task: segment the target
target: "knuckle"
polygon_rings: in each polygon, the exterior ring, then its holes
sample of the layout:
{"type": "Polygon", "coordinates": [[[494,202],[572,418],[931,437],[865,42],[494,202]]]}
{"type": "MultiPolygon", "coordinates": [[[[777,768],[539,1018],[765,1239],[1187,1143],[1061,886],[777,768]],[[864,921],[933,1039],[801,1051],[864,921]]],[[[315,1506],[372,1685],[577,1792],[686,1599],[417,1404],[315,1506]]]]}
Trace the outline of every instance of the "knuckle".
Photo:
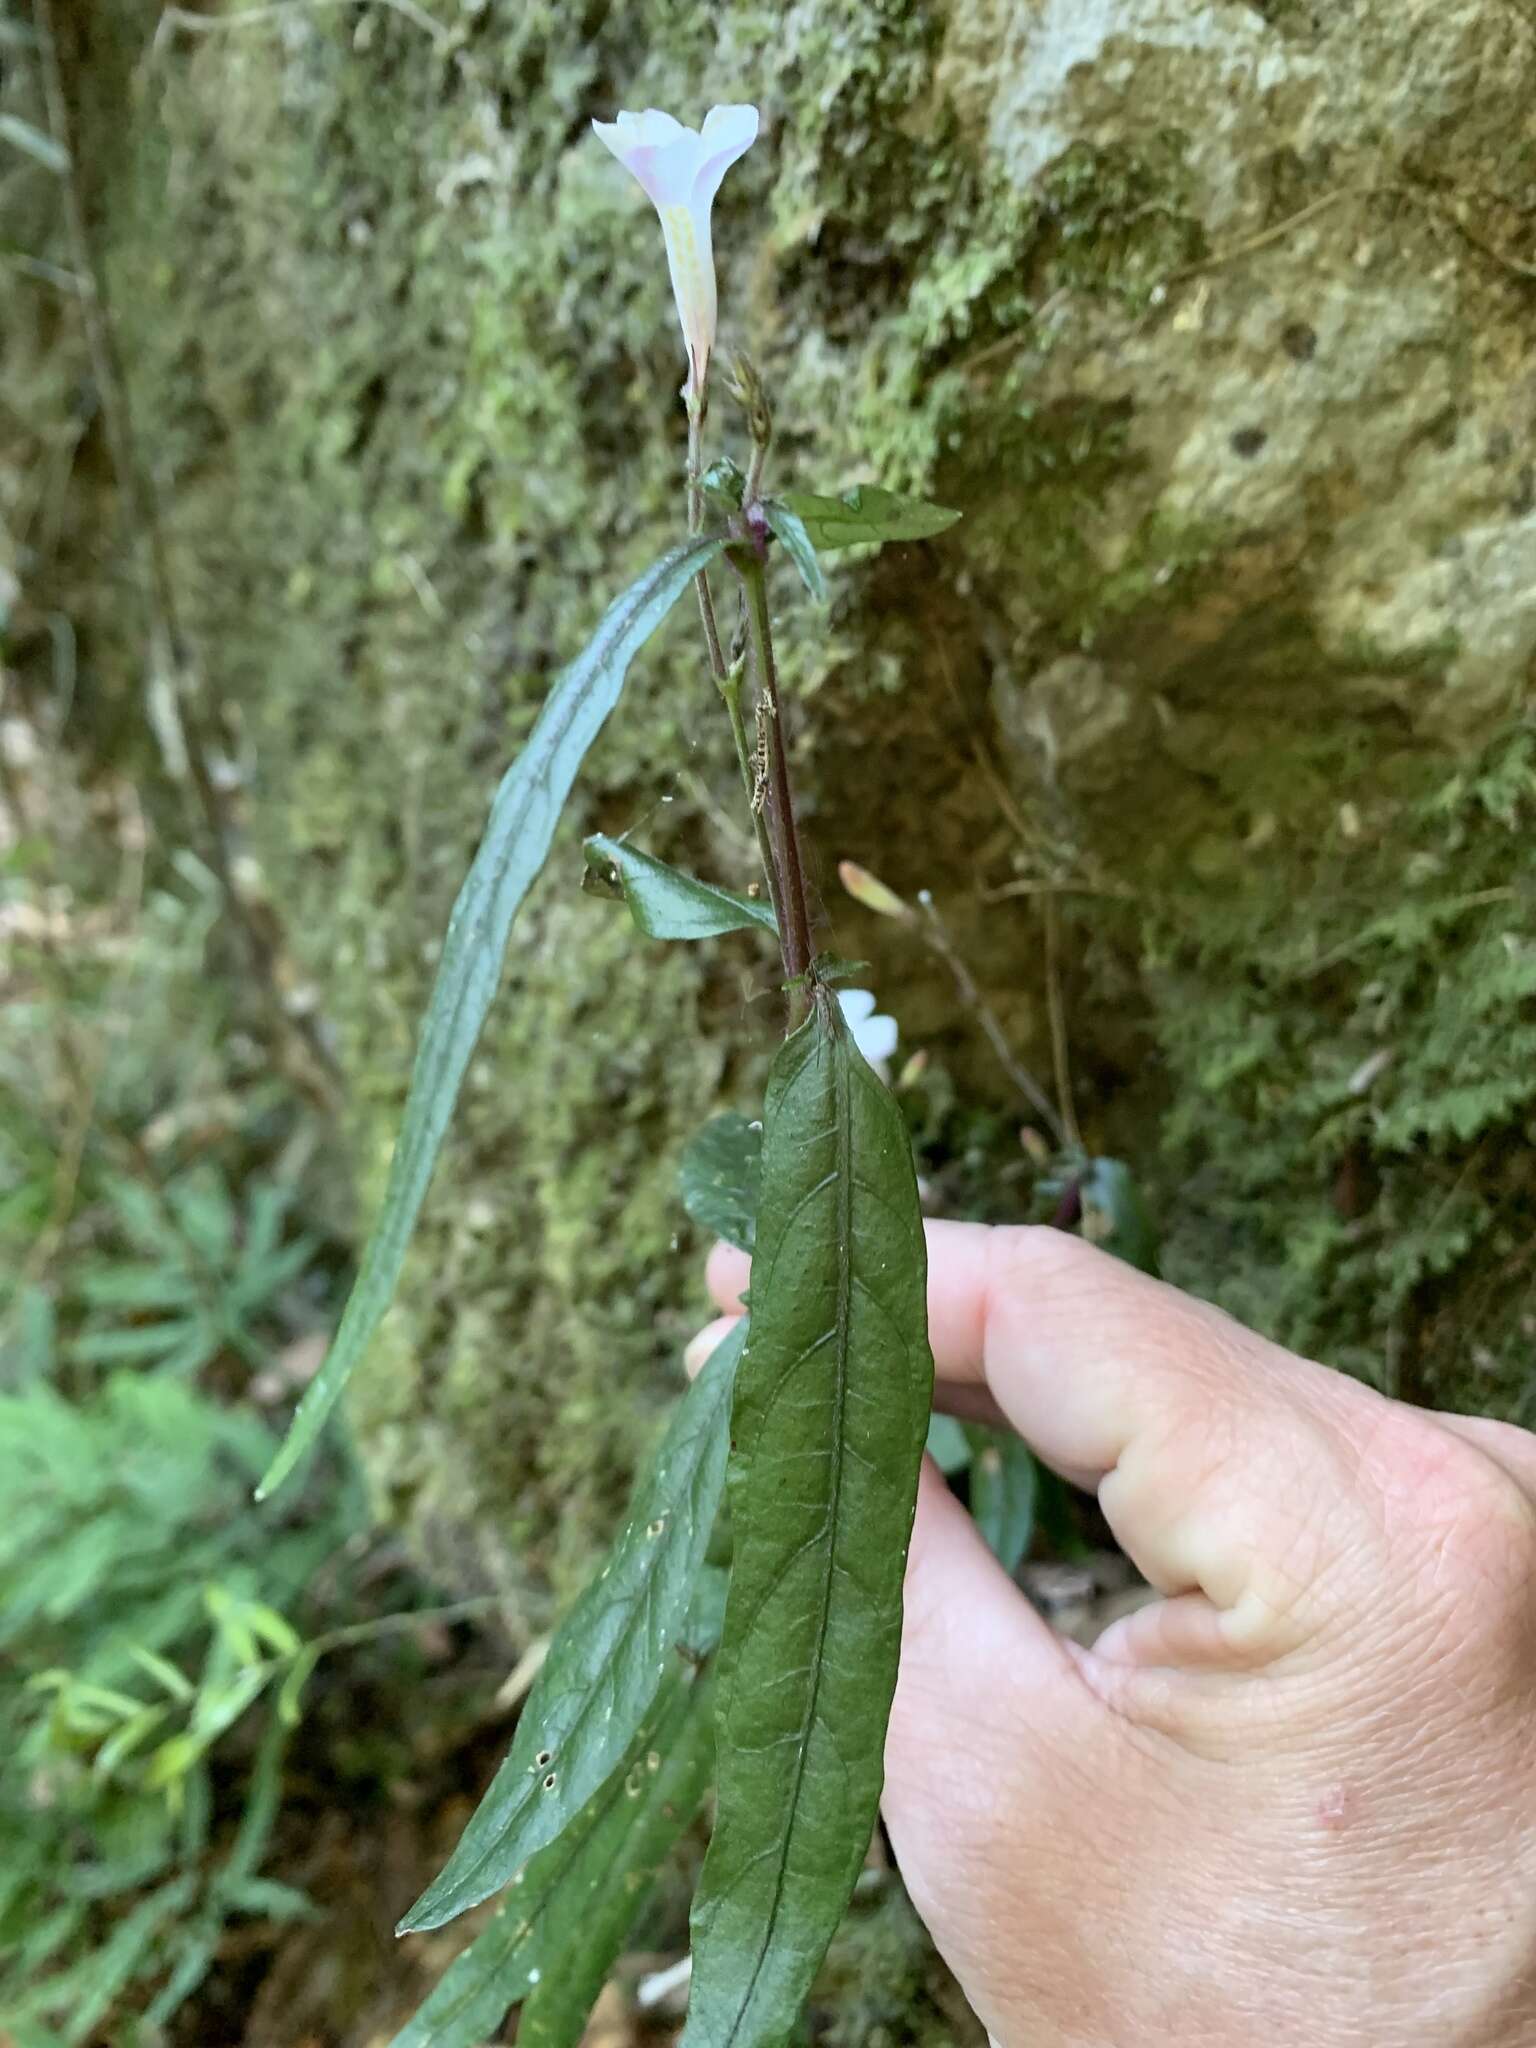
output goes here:
{"type": "Polygon", "coordinates": [[[1410,1543],[1424,1562],[1429,1585],[1454,1599],[1465,1610],[1488,1617],[1504,1615],[1512,1603],[1527,1611],[1536,1564],[1536,1504],[1505,1467],[1476,1444],[1440,1426],[1433,1416],[1399,1409],[1379,1433],[1370,1451],[1373,1476],[1383,1499],[1388,1536],[1393,1545],[1410,1543]]]}
{"type": "Polygon", "coordinates": [[[1057,1284],[1070,1287],[1102,1274],[1106,1266],[1114,1267],[1107,1255],[1066,1232],[1045,1224],[995,1226],[989,1238],[990,1284],[1001,1294],[1026,1289],[1033,1291],[1057,1284]]]}

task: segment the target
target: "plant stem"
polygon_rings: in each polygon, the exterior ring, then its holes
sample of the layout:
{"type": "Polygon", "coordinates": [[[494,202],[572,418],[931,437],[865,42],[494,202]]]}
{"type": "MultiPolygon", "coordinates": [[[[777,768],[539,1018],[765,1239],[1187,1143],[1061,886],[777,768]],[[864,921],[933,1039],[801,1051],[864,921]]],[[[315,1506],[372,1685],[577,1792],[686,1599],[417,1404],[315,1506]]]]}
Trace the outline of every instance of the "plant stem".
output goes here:
{"type": "MultiPolygon", "coordinates": [[[[728,712],[744,789],[752,814],[764,877],[776,918],[781,918],[773,858],[760,803],[756,802],[756,777],[740,705],[741,675],[725,663],[707,573],[701,570],[694,580],[712,674],[728,712]]],[[[701,442],[704,406],[690,391],[687,402],[689,429],[687,476],[689,533],[695,536],[702,528],[703,499],[700,484],[701,442]]]]}
{"type": "Polygon", "coordinates": [[[743,786],[753,821],[758,849],[771,904],[782,929],[782,906],[779,899],[776,870],[764,813],[764,805],[757,787],[757,772],[741,709],[742,668],[734,664],[718,685],[731,725],[743,786]]]}
{"type": "MultiPolygon", "coordinates": [[[[704,408],[703,396],[695,396],[691,387],[687,402],[689,430],[687,469],[688,503],[688,522],[690,536],[698,534],[702,528],[703,497],[700,481],[701,443],[704,408]]],[[[717,685],[723,687],[727,672],[706,571],[701,569],[694,580],[712,673],[717,685]]]]}
{"type": "Polygon", "coordinates": [[[1046,983],[1056,1088],[1061,1120],[1069,1145],[1076,1151],[1082,1152],[1082,1140],[1076,1117],[1071,1080],[1067,1029],[1060,980],[1058,952],[1058,912],[1055,897],[1046,897],[1044,907],[1046,950],[1046,983]]]}
{"type": "Polygon", "coordinates": [[[766,708],[768,836],[774,858],[776,904],[780,906],[780,941],[787,978],[793,983],[805,975],[812,962],[811,927],[786,754],[763,563],[743,547],[737,559],[746,595],[748,621],[756,666],[759,694],[766,708]]]}
{"type": "Polygon", "coordinates": [[[971,1011],[1015,1088],[1047,1127],[1059,1147],[1068,1149],[1069,1138],[1045,1090],[1016,1057],[994,1011],[981,993],[962,957],[958,954],[928,890],[919,891],[918,901],[926,922],[925,936],[931,948],[947,963],[963,1003],[971,1011]]]}

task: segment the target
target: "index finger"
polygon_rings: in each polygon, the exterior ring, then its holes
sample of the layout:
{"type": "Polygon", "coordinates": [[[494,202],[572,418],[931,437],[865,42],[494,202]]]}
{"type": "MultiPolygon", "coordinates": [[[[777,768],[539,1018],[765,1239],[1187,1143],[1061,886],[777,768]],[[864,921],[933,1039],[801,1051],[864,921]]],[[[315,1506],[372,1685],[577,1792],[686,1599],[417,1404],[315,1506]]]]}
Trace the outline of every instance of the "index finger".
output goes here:
{"type": "MultiPolygon", "coordinates": [[[[1335,1375],[1266,1341],[1225,1314],[1061,1231],[1043,1226],[999,1226],[931,1219],[927,1221],[929,1338],[943,1392],[982,1394],[1047,1463],[1074,1483],[1092,1491],[1115,1468],[1132,1441],[1197,1415],[1207,1423],[1240,1408],[1272,1411],[1276,1403],[1328,1404],[1335,1375]]],[[[734,1247],[719,1243],[709,1257],[706,1284],[722,1311],[738,1310],[750,1277],[750,1259],[734,1247]]]]}

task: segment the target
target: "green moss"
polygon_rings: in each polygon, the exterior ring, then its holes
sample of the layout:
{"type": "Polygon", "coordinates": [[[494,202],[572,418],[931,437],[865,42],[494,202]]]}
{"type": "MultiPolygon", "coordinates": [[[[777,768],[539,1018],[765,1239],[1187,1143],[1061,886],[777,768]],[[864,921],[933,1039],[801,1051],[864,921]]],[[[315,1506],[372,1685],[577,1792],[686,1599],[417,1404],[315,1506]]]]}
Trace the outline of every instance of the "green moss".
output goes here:
{"type": "Polygon", "coordinates": [[[1536,812],[1536,735],[1519,729],[1493,746],[1476,766],[1352,827],[1323,829],[1304,867],[1292,856],[1196,936],[1170,922],[1162,927],[1155,1030],[1171,1101],[1161,1131],[1170,1270],[1278,1337],[1411,1396],[1528,1419],[1536,1386],[1527,1364],[1532,1275],[1523,1224],[1536,1193],[1527,1123],[1536,1100],[1536,957],[1521,847],[1536,812]]]}

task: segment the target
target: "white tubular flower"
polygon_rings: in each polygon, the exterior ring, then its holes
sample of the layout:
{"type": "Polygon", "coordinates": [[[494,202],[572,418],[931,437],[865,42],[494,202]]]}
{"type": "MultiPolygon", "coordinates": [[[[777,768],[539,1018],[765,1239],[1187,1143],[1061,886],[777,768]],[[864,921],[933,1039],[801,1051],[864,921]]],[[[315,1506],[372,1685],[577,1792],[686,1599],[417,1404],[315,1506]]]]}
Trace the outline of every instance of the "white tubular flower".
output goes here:
{"type": "Polygon", "coordinates": [[[838,999],[846,1023],[858,1049],[865,1059],[884,1079],[887,1075],[889,1061],[895,1053],[898,1041],[898,1028],[894,1019],[887,1015],[875,1014],[876,998],[873,993],[862,989],[851,988],[839,992],[838,999]]]}
{"type": "Polygon", "coordinates": [[[759,111],[749,104],[712,107],[699,132],[684,126],[671,115],[655,109],[619,113],[614,123],[592,122],[596,135],[642,186],[660,216],[676,305],[690,361],[689,397],[701,399],[716,331],[717,301],[711,227],[712,204],[726,172],[752,144],[758,134],[759,111]]]}

